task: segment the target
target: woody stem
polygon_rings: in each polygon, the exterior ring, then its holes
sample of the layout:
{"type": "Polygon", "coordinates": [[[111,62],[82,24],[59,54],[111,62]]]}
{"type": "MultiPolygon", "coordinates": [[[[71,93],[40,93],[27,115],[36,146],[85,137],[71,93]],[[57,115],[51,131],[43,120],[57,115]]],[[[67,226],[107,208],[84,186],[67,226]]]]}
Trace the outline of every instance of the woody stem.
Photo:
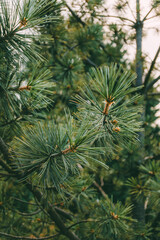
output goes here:
{"type": "Polygon", "coordinates": [[[110,102],[106,101],[105,106],[103,112],[105,115],[108,115],[108,112],[110,107],[113,103],[114,102],[110,102]]]}
{"type": "Polygon", "coordinates": [[[67,153],[71,152],[71,148],[70,147],[62,151],[63,154],[67,154],[67,153]]]}
{"type": "Polygon", "coordinates": [[[17,89],[21,91],[26,90],[30,90],[31,88],[31,86],[27,86],[29,85],[21,87],[20,87],[17,89]]]}

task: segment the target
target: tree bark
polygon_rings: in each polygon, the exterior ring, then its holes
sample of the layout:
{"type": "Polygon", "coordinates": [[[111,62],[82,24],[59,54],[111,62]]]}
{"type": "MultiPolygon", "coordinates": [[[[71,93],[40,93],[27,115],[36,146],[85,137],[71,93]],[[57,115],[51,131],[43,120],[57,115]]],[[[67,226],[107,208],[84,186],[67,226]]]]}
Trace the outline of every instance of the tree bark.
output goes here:
{"type": "Polygon", "coordinates": [[[143,68],[142,53],[142,37],[143,23],[140,18],[140,1],[138,0],[136,2],[136,13],[137,17],[136,22],[136,71],[137,75],[136,84],[138,86],[142,85],[143,68]]]}
{"type": "MultiPolygon", "coordinates": [[[[140,0],[136,0],[136,22],[135,26],[136,32],[136,74],[137,72],[136,86],[140,86],[144,83],[142,81],[143,73],[143,69],[142,50],[142,39],[143,25],[143,21],[141,21],[140,8],[140,0]]],[[[144,198],[140,199],[142,200],[133,199],[134,208],[133,209],[133,217],[136,218],[143,226],[145,223],[145,213],[144,202],[144,198]]],[[[137,171],[137,177],[139,173],[139,168],[138,170],[139,165],[143,162],[144,158],[144,136],[145,138],[144,132],[140,132],[139,134],[140,144],[139,155],[138,157],[137,168],[134,170],[137,171]]],[[[143,110],[141,117],[142,122],[144,122],[145,114],[145,110],[143,110]]]]}

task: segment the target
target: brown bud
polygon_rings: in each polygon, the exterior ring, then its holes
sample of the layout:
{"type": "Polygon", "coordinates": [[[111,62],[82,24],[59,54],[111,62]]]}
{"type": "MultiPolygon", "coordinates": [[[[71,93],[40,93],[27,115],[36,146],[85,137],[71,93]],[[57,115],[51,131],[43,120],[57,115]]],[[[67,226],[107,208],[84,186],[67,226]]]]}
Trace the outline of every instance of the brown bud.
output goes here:
{"type": "Polygon", "coordinates": [[[112,215],[113,219],[117,220],[118,219],[118,215],[114,215],[116,214],[113,212],[111,212],[111,217],[112,215]]]}
{"type": "Polygon", "coordinates": [[[113,127],[113,131],[118,132],[120,132],[120,128],[119,127],[115,127],[114,129],[113,127]]]}
{"type": "Polygon", "coordinates": [[[85,191],[86,189],[86,187],[84,187],[83,186],[82,191],[85,191]]]}
{"type": "Polygon", "coordinates": [[[111,123],[115,125],[119,122],[116,120],[112,120],[111,123]]]}
{"type": "Polygon", "coordinates": [[[23,86],[18,88],[19,91],[28,90],[32,89],[31,88],[31,86],[27,85],[28,86],[23,86]]]}
{"type": "Polygon", "coordinates": [[[71,64],[69,67],[69,69],[73,69],[75,67],[71,64]]]}
{"type": "Polygon", "coordinates": [[[19,29],[26,26],[27,24],[27,20],[24,16],[23,20],[20,21],[20,24],[19,29]]]}
{"type": "Polygon", "coordinates": [[[142,236],[143,236],[146,234],[144,233],[139,234],[142,236]]]}

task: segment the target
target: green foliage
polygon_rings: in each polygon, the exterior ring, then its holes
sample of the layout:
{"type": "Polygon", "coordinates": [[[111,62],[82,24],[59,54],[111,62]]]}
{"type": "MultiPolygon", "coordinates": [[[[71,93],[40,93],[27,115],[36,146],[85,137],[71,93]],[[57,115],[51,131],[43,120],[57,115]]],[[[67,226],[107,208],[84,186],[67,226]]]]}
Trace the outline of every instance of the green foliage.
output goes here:
{"type": "MultiPolygon", "coordinates": [[[[0,32],[0,47],[1,53],[0,82],[0,106],[1,110],[0,114],[1,118],[0,123],[0,130],[2,135],[6,136],[8,130],[15,135],[19,126],[18,122],[27,121],[33,116],[37,118],[44,117],[39,111],[47,107],[52,101],[48,96],[51,95],[54,84],[49,81],[52,76],[52,74],[49,69],[43,68],[39,71],[40,64],[36,63],[34,65],[33,73],[26,77],[24,71],[24,65],[26,64],[21,62],[21,58],[26,61],[28,59],[42,59],[42,55],[39,54],[40,46],[34,44],[32,39],[43,38],[42,34],[36,33],[36,29],[34,30],[36,34],[28,34],[28,32],[37,27],[47,22],[58,21],[57,13],[59,10],[60,4],[55,1],[44,1],[44,0],[37,2],[28,0],[20,2],[18,1],[13,1],[10,6],[6,1],[1,1],[0,6],[1,11],[0,24],[1,25],[0,32]],[[55,16],[45,14],[49,9],[49,11],[54,9],[55,16]],[[10,13],[12,8],[12,14],[10,13]]],[[[46,40],[49,40],[48,36],[46,40]]]]}
{"type": "MultiPolygon", "coordinates": [[[[20,71],[20,68],[16,67],[14,68],[6,66],[3,70],[4,70],[1,76],[0,91],[0,102],[1,114],[0,129],[4,130],[8,128],[11,122],[15,128],[17,122],[29,121],[33,117],[38,118],[43,117],[39,111],[47,107],[52,103],[51,96],[55,85],[50,81],[52,74],[50,71],[43,68],[39,71],[37,69],[37,65],[35,65],[35,68],[28,78],[25,74],[20,71]],[[17,81],[17,75],[19,79],[17,81]]],[[[12,131],[12,127],[11,125],[10,131],[12,131]]]]}
{"type": "Polygon", "coordinates": [[[103,236],[107,235],[112,238],[116,237],[122,237],[124,233],[124,232],[129,231],[129,229],[128,222],[132,222],[133,220],[132,218],[128,216],[131,212],[132,208],[132,206],[124,206],[119,202],[118,201],[115,205],[112,201],[109,202],[105,201],[107,202],[100,203],[99,212],[98,214],[99,218],[98,217],[97,231],[103,236]]]}
{"type": "Polygon", "coordinates": [[[100,43],[98,42],[103,40],[103,34],[102,27],[100,25],[96,24],[92,24],[91,26],[87,26],[80,30],[75,37],[77,41],[77,43],[79,47],[83,52],[84,56],[85,54],[86,56],[88,51],[92,51],[93,48],[97,48],[99,44],[100,43]],[[87,49],[87,53],[86,51],[87,49]]]}
{"type": "Polygon", "coordinates": [[[136,131],[140,130],[140,123],[136,121],[137,113],[141,111],[138,107],[133,105],[134,101],[139,101],[139,96],[135,95],[132,97],[126,95],[130,93],[137,90],[137,88],[131,88],[131,83],[135,80],[135,75],[129,71],[125,71],[120,67],[119,69],[116,64],[115,66],[105,67],[98,69],[93,69],[90,75],[90,85],[85,86],[85,90],[81,90],[83,96],[77,95],[75,99],[79,104],[79,112],[78,116],[82,119],[86,111],[88,112],[87,114],[92,124],[92,127],[101,130],[101,129],[105,131],[105,137],[109,143],[113,146],[115,142],[120,142],[121,145],[126,146],[132,141],[136,140],[137,136],[136,131]]]}
{"type": "Polygon", "coordinates": [[[160,186],[160,180],[158,177],[157,181],[151,180],[151,179],[149,180],[147,185],[149,189],[151,192],[150,204],[157,209],[159,208],[160,204],[160,190],[159,192],[160,186]]]}
{"type": "Polygon", "coordinates": [[[133,178],[128,179],[127,185],[131,187],[130,188],[131,193],[134,197],[139,199],[144,197],[144,194],[147,189],[146,188],[143,182],[141,182],[143,181],[136,178],[131,177],[133,178]]]}
{"type": "MultiPolygon", "coordinates": [[[[19,54],[23,55],[30,59],[32,58],[36,60],[38,56],[41,60],[41,55],[36,51],[34,44],[30,41],[34,38],[38,38],[39,36],[36,32],[33,34],[27,33],[23,30],[30,30],[34,27],[38,27],[38,26],[47,22],[56,21],[59,19],[55,16],[49,15],[44,14],[49,10],[51,14],[52,9],[58,8],[59,4],[56,3],[56,1],[50,1],[42,0],[38,1],[30,0],[25,0],[20,3],[20,1],[12,1],[11,6],[4,0],[2,0],[0,6],[1,10],[0,25],[1,23],[0,34],[0,38],[1,42],[0,47],[4,53],[8,54],[15,51],[19,54]],[[12,14],[10,13],[12,8],[12,14]]],[[[36,48],[38,47],[36,44],[36,48]]],[[[48,36],[47,39],[48,41],[48,36]]]]}
{"type": "Polygon", "coordinates": [[[78,172],[78,168],[77,163],[84,165],[88,165],[87,157],[91,160],[100,164],[105,167],[105,164],[99,162],[95,157],[97,154],[97,156],[105,151],[99,147],[93,147],[88,145],[92,142],[96,133],[92,130],[88,130],[88,125],[89,123],[85,120],[77,129],[74,123],[72,118],[69,120],[65,130],[64,126],[58,125],[54,123],[47,123],[43,126],[39,124],[35,129],[31,127],[27,128],[21,139],[17,139],[17,145],[15,149],[16,154],[18,161],[18,166],[17,170],[23,172],[22,179],[26,179],[27,177],[31,176],[33,181],[35,181],[37,185],[41,185],[45,188],[50,187],[55,187],[60,190],[60,184],[66,182],[69,176],[78,172]],[[89,156],[87,156],[87,152],[89,152],[89,156]],[[92,154],[94,157],[93,159],[92,154]]]}
{"type": "Polygon", "coordinates": [[[64,85],[73,85],[73,81],[75,83],[78,79],[81,72],[81,67],[82,69],[83,65],[80,58],[79,57],[72,54],[66,52],[66,54],[60,58],[58,60],[56,64],[55,65],[54,70],[54,74],[56,81],[62,82],[60,81],[62,81],[64,85]]]}
{"type": "MultiPolygon", "coordinates": [[[[64,1],[48,0],[14,0],[10,5],[4,0],[0,4],[0,181],[0,233],[1,239],[22,239],[26,236],[32,238],[41,238],[56,234],[53,238],[61,240],[72,239],[105,240],[159,240],[159,220],[159,182],[159,126],[153,125],[156,119],[157,91],[153,85],[149,90],[149,96],[144,87],[136,87],[136,75],[133,70],[135,63],[130,63],[126,56],[126,43],[132,36],[123,27],[128,19],[122,16],[129,6],[129,1],[115,1],[114,8],[119,12],[116,19],[120,19],[122,24],[111,23],[103,15],[109,14],[103,0],[80,1],[77,9],[75,1],[70,8],[64,1]],[[139,215],[145,213],[145,223],[140,219],[136,220],[136,208],[140,202],[139,215]],[[145,141],[139,146],[139,136],[143,135],[142,122],[145,133],[145,141]],[[66,8],[71,12],[63,17],[66,8]],[[143,114],[145,119],[139,120],[143,114]],[[142,105],[146,108],[144,114],[142,105]]],[[[153,9],[158,15],[159,3],[154,1],[153,9]]],[[[138,25],[135,20],[130,22],[133,28],[138,25]]],[[[148,86],[153,80],[150,72],[148,86]]]]}

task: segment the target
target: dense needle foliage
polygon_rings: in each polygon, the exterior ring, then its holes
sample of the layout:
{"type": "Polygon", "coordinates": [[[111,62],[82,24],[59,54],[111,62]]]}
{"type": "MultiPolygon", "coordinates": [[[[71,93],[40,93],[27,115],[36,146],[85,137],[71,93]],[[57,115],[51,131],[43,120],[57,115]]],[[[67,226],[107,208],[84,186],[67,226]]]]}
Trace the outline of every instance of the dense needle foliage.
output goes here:
{"type": "MultiPolygon", "coordinates": [[[[159,218],[160,214],[159,207],[160,168],[159,161],[159,126],[154,125],[156,110],[158,92],[153,86],[158,80],[152,76],[160,47],[150,67],[144,74],[144,84],[136,84],[139,77],[139,68],[142,64],[141,50],[137,50],[136,63],[130,63],[126,56],[125,44],[135,39],[133,35],[129,35],[123,27],[128,20],[122,14],[126,7],[130,7],[129,1],[115,1],[114,8],[117,12],[117,17],[123,24],[105,22],[104,17],[111,18],[102,0],[74,1],[71,8],[66,1],[50,0],[14,0],[10,3],[6,0],[1,0],[0,5],[0,239],[33,239],[114,240],[159,240],[159,218]]],[[[130,20],[132,30],[138,34],[138,23],[139,6],[137,4],[137,20],[130,20]]],[[[151,7],[159,16],[159,1],[153,1],[151,7]]],[[[144,24],[150,12],[143,19],[144,24]]]]}

